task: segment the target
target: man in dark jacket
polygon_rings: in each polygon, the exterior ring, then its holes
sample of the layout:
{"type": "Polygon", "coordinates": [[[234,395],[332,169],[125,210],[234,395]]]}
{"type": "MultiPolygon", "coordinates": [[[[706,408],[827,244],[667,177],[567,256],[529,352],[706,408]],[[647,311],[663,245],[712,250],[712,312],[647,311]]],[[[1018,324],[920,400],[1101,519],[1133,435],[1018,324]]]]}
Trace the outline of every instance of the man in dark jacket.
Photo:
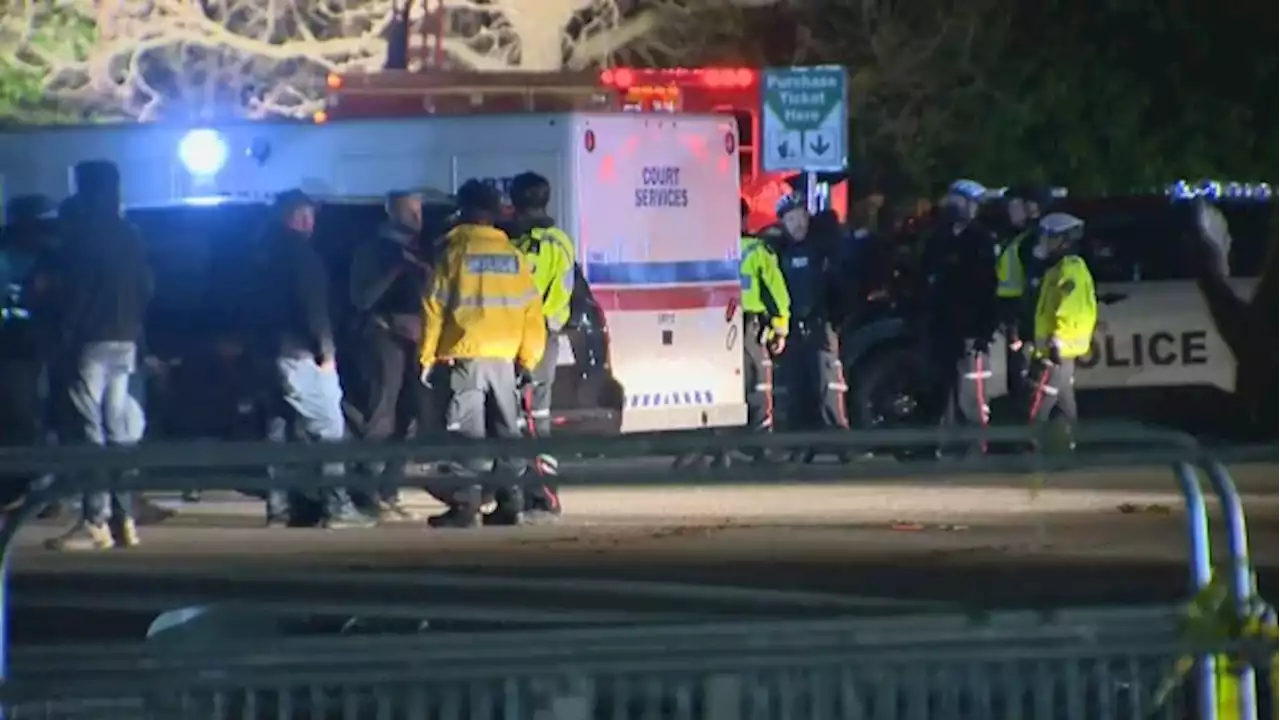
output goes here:
{"type": "MultiPolygon", "coordinates": [[[[386,207],[388,216],[373,238],[359,245],[353,253],[349,287],[350,301],[357,314],[358,375],[362,386],[355,402],[364,419],[363,439],[375,441],[390,440],[405,423],[397,420],[407,413],[417,417],[419,434],[426,435],[438,428],[432,394],[417,381],[421,373],[416,356],[422,328],[422,296],[429,270],[419,241],[422,229],[422,201],[417,195],[403,191],[389,194],[386,207]],[[410,412],[404,413],[400,403],[409,403],[410,412]]],[[[404,462],[372,464],[369,469],[387,481],[370,503],[383,520],[412,520],[415,516],[399,501],[404,462]]]]}
{"type": "Polygon", "coordinates": [[[947,425],[959,421],[985,427],[988,421],[989,347],[998,325],[995,260],[997,238],[974,222],[986,188],[972,181],[962,180],[952,184],[946,197],[943,216],[925,241],[923,323],[935,384],[933,396],[939,416],[947,425]]]}
{"type": "MultiPolygon", "coordinates": [[[[261,349],[274,359],[274,368],[279,381],[279,404],[293,420],[299,433],[311,441],[338,442],[344,440],[346,425],[342,409],[342,390],[337,372],[335,340],[330,317],[328,287],[325,266],[311,242],[315,221],[315,205],[302,191],[294,190],[279,194],[274,204],[275,222],[264,239],[260,310],[263,320],[259,326],[261,349]]],[[[346,470],[343,463],[326,463],[323,469],[327,486],[320,489],[320,524],[331,529],[369,526],[374,522],[356,511],[341,482],[346,470]]],[[[294,506],[299,494],[279,489],[267,493],[267,522],[270,527],[312,522],[313,517],[294,506]]],[[[274,442],[288,439],[287,424],[274,417],[269,424],[268,437],[274,442]]]]}
{"type": "MultiPolygon", "coordinates": [[[[69,367],[69,393],[80,427],[79,441],[100,445],[132,445],[139,441],[142,427],[129,392],[130,379],[137,369],[139,339],[154,286],[143,243],[135,229],[122,218],[119,168],[107,161],[86,161],[75,166],[75,211],[65,224],[66,235],[59,271],[60,347],[69,367]]],[[[68,533],[49,542],[49,548],[63,550],[98,550],[138,544],[131,496],[95,490],[82,497],[82,518],[68,533]]]]}

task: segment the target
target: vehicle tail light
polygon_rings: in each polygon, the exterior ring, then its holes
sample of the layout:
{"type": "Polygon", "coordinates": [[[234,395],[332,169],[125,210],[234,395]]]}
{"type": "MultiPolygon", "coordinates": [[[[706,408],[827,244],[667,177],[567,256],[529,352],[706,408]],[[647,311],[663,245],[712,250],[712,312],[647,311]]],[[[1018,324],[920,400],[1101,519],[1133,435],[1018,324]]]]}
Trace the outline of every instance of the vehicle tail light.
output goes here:
{"type": "Polygon", "coordinates": [[[604,70],[601,74],[601,83],[607,86],[625,89],[634,84],[635,77],[633,72],[625,68],[620,69],[610,69],[604,70]]]}

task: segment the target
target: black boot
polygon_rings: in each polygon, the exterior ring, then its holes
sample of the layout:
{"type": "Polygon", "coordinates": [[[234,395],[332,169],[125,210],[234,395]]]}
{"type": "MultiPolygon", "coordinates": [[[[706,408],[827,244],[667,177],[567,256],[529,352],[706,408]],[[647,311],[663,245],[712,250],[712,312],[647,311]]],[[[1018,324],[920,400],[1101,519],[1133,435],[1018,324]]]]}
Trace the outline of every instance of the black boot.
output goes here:
{"type": "Polygon", "coordinates": [[[499,490],[496,494],[497,506],[494,511],[485,516],[484,524],[488,526],[516,526],[524,523],[525,499],[523,487],[519,485],[515,485],[499,490]]]}
{"type": "Polygon", "coordinates": [[[453,501],[444,513],[428,518],[429,527],[443,529],[473,528],[481,526],[480,510],[484,495],[479,485],[474,485],[460,488],[452,495],[453,501]]]}

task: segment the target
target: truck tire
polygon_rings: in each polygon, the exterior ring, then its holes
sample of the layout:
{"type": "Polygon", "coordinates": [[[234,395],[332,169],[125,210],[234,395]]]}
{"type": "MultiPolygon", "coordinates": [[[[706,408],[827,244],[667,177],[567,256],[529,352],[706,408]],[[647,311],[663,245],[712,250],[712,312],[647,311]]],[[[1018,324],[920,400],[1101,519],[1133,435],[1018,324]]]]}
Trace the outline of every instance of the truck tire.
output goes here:
{"type": "Polygon", "coordinates": [[[923,420],[920,414],[924,390],[927,386],[922,358],[908,346],[901,344],[892,344],[873,353],[855,367],[849,378],[851,419],[857,429],[870,429],[919,426],[923,420]]]}

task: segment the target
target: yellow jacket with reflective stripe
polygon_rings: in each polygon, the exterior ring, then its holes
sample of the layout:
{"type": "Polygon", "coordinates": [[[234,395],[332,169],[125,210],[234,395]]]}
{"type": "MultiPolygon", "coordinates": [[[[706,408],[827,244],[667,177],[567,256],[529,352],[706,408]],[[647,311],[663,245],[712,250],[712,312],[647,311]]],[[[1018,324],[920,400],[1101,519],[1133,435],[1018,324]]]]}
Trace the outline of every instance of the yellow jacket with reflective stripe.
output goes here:
{"type": "Polygon", "coordinates": [[[1026,280],[1025,270],[1020,254],[1022,243],[1033,237],[1033,230],[1026,230],[1016,236],[1004,249],[998,257],[996,269],[997,279],[997,297],[1004,299],[1010,299],[1021,298],[1025,292],[1026,280]]]}
{"type": "Polygon", "coordinates": [[[501,230],[490,226],[463,224],[452,230],[445,239],[445,248],[424,299],[424,328],[420,350],[421,363],[427,367],[442,359],[473,359],[484,358],[514,360],[527,369],[533,369],[541,358],[546,340],[546,326],[543,318],[541,297],[536,289],[528,262],[501,230]]]}
{"type": "Polygon", "coordinates": [[[777,335],[786,336],[790,318],[790,297],[776,253],[761,239],[744,235],[741,239],[740,273],[742,284],[742,305],[744,312],[768,315],[772,331],[777,335]]]}
{"type": "Polygon", "coordinates": [[[1073,254],[1064,257],[1048,270],[1041,285],[1035,315],[1035,340],[1037,353],[1046,353],[1051,344],[1056,344],[1062,358],[1080,357],[1088,353],[1097,320],[1097,302],[1094,281],[1083,259],[1073,254]]]}
{"type": "Polygon", "coordinates": [[[555,227],[537,227],[530,230],[528,234],[514,240],[516,246],[525,256],[531,265],[535,285],[542,299],[542,311],[550,331],[560,331],[568,321],[570,313],[570,305],[575,279],[574,267],[576,254],[573,242],[566,233],[555,227]]]}

